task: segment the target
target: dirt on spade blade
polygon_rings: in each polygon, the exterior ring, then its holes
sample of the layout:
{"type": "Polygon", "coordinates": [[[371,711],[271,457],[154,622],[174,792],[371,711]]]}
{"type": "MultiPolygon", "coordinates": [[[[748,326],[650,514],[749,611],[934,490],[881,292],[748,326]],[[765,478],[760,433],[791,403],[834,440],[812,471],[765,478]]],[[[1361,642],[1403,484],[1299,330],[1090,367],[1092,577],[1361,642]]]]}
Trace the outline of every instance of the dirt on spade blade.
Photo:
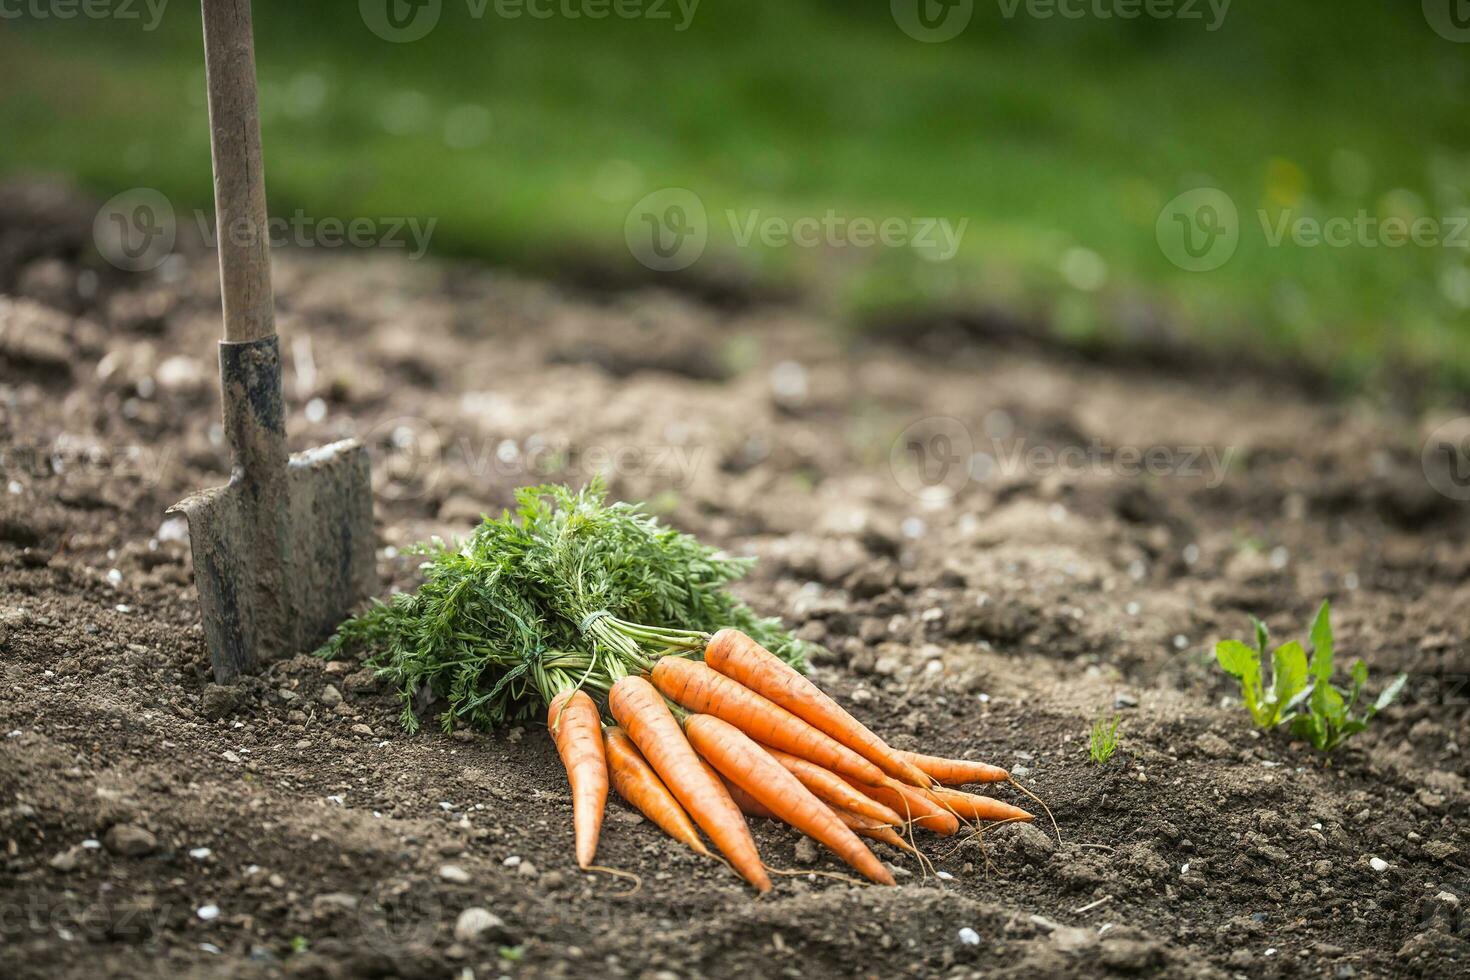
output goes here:
{"type": "Polygon", "coordinates": [[[413,588],[418,539],[462,534],[525,483],[608,474],[614,496],[645,500],[674,525],[761,561],[740,592],[826,647],[812,676],[893,744],[1000,763],[1053,808],[1062,841],[1047,822],[920,842],[940,875],[880,846],[901,882],[892,890],[839,881],[836,860],[767,822],[753,827],[768,864],[795,871],[759,900],[720,864],[697,857],[612,801],[598,859],[643,881],[577,872],[571,857],[570,798],[551,743],[541,728],[442,734],[428,702],[420,735],[401,730],[398,698],[358,663],[288,656],[231,689],[211,684],[183,524],[163,509],[227,475],[213,384],[219,306],[213,255],[187,242],[157,270],[133,275],[107,266],[90,246],[94,204],[63,189],[28,184],[0,190],[0,862],[0,973],[6,976],[793,977],[1458,977],[1470,970],[1470,876],[1465,749],[1470,746],[1470,519],[1452,478],[1420,453],[1428,434],[1457,413],[1407,416],[1363,401],[1328,401],[1251,377],[1108,364],[936,327],[864,342],[796,308],[706,306],[663,292],[584,295],[488,269],[379,254],[278,254],[276,268],[292,441],[301,448],[356,434],[372,449],[384,588],[413,588]],[[1377,687],[1406,671],[1406,697],[1329,760],[1281,733],[1256,733],[1211,656],[1216,639],[1248,635],[1248,612],[1299,640],[1322,599],[1332,600],[1341,661],[1364,657],[1377,687]],[[1086,730],[1099,713],[1119,715],[1122,746],[1105,767],[1088,762],[1086,730]]]}

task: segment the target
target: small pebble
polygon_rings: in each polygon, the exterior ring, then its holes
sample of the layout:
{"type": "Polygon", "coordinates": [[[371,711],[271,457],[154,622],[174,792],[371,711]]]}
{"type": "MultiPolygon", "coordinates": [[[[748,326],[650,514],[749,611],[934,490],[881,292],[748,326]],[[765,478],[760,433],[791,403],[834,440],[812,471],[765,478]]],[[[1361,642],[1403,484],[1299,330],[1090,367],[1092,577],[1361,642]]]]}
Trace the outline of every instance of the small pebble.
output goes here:
{"type": "Polygon", "coordinates": [[[936,876],[939,880],[946,881],[952,881],[954,878],[953,874],[941,870],[936,872],[936,876]]]}
{"type": "Polygon", "coordinates": [[[221,909],[216,905],[212,904],[207,904],[196,909],[196,914],[198,918],[204,921],[211,921],[219,917],[221,909]]]}
{"type": "Polygon", "coordinates": [[[1380,873],[1385,871],[1389,868],[1389,863],[1377,857],[1372,857],[1369,861],[1370,867],[1375,871],[1380,873]]]}
{"type": "Polygon", "coordinates": [[[438,870],[438,874],[441,879],[447,882],[459,884],[465,884],[469,883],[471,879],[469,874],[462,868],[456,865],[450,864],[444,864],[438,870]]]}
{"type": "Polygon", "coordinates": [[[482,907],[470,907],[461,912],[454,927],[455,939],[463,943],[473,943],[487,930],[503,926],[504,922],[497,916],[482,907]]]}
{"type": "Polygon", "coordinates": [[[507,867],[516,867],[521,863],[522,859],[519,855],[508,855],[503,861],[503,865],[507,867]]]}
{"type": "Polygon", "coordinates": [[[958,938],[961,945],[970,946],[978,946],[981,941],[979,934],[974,929],[967,927],[959,929],[958,938]]]}
{"type": "Polygon", "coordinates": [[[207,847],[196,847],[188,851],[189,856],[196,860],[204,860],[210,857],[212,853],[211,849],[207,847]]]}

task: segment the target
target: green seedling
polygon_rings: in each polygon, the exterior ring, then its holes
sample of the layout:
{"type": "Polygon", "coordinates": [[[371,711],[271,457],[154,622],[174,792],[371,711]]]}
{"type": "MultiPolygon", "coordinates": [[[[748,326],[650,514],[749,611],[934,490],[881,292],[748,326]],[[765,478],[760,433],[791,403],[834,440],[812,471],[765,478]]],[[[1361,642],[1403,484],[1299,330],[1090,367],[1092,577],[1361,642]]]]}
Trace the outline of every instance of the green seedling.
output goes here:
{"type": "Polygon", "coordinates": [[[1114,754],[1120,740],[1119,729],[1120,719],[1115,715],[1110,719],[1101,714],[1093,723],[1089,735],[1089,756],[1096,765],[1105,765],[1114,754]]]}
{"type": "Polygon", "coordinates": [[[1242,698],[1258,727],[1269,729],[1280,723],[1284,715],[1306,689],[1308,681],[1308,659],[1299,642],[1291,641],[1277,648],[1270,656],[1272,676],[1268,684],[1264,674],[1269,638],[1268,629],[1262,621],[1252,616],[1256,645],[1255,650],[1238,640],[1222,640],[1216,647],[1216,656],[1221,668],[1240,681],[1242,698]]]}
{"type": "Polygon", "coordinates": [[[1216,656],[1223,670],[1240,680],[1243,699],[1257,726],[1268,729],[1288,723],[1294,736],[1309,741],[1316,749],[1331,752],[1350,736],[1364,730],[1374,715],[1397,699],[1407,681],[1406,675],[1400,675],[1360,714],[1354,714],[1368,680],[1368,669],[1360,658],[1350,667],[1351,687],[1345,690],[1332,684],[1334,645],[1329,603],[1324,600],[1311,627],[1312,656],[1309,663],[1301,645],[1294,641],[1279,646],[1272,655],[1272,681],[1268,688],[1263,672],[1269,635],[1264,623],[1252,616],[1256,639],[1256,650],[1234,639],[1217,643],[1216,656]]]}

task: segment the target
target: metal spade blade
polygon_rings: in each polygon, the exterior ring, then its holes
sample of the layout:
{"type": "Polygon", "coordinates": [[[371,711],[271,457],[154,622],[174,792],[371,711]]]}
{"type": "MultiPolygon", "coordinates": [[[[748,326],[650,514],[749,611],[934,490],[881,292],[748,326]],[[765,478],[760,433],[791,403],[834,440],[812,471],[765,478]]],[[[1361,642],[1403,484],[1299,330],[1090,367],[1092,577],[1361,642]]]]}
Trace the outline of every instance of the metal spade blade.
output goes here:
{"type": "Polygon", "coordinates": [[[219,349],[224,428],[235,461],[229,484],[194,494],[169,509],[187,516],[204,628],[217,681],[226,682],[268,660],[311,648],[349,613],[354,603],[377,589],[369,464],[364,448],[351,439],[287,457],[279,345],[275,330],[249,0],[202,0],[225,335],[219,349]]]}

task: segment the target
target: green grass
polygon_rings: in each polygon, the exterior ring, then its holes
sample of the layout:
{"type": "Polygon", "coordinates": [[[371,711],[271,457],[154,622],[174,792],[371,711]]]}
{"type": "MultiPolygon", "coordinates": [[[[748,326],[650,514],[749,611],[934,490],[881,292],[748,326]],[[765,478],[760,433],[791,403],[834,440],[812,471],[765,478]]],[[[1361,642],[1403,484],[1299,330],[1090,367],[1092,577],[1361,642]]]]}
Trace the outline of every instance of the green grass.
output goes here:
{"type": "Polygon", "coordinates": [[[1089,732],[1089,757],[1095,765],[1106,765],[1115,753],[1121,737],[1119,731],[1120,719],[1115,715],[1110,718],[1106,714],[1101,714],[1093,722],[1089,732]]]}
{"type": "MultiPolygon", "coordinates": [[[[1204,348],[1305,364],[1351,385],[1409,375],[1431,391],[1470,390],[1470,248],[1270,246],[1258,214],[1447,216],[1470,215],[1470,119],[1460,95],[1470,81],[1470,48],[1440,39],[1412,3],[1239,4],[1213,34],[1197,22],[1006,19],[984,2],[964,35],[944,44],[919,44],[896,28],[883,3],[862,11],[832,0],[701,4],[686,32],[663,20],[472,19],[465,3],[446,0],[440,24],[422,41],[396,46],[371,35],[351,5],[256,2],[268,183],[275,214],[437,217],[433,248],[544,270],[574,255],[638,273],[622,232],[630,206],[649,192],[674,185],[696,191],[709,214],[709,249],[691,273],[798,287],[834,313],[857,319],[892,311],[1012,308],[1078,344],[1130,343],[1158,319],[1204,348]],[[908,248],[738,247],[727,216],[821,217],[830,210],[847,217],[968,220],[957,256],[937,263],[908,248]],[[1240,247],[1223,267],[1186,273],[1164,257],[1154,227],[1164,202],[1200,184],[1224,189],[1240,210],[1240,247]],[[466,105],[489,112],[483,137],[449,145],[445,126],[477,116],[466,105]]],[[[0,33],[0,173],[57,170],[104,194],[139,185],[162,189],[181,211],[208,206],[210,187],[197,6],[172,4],[155,33],[115,22],[8,22],[0,33]]]]}

